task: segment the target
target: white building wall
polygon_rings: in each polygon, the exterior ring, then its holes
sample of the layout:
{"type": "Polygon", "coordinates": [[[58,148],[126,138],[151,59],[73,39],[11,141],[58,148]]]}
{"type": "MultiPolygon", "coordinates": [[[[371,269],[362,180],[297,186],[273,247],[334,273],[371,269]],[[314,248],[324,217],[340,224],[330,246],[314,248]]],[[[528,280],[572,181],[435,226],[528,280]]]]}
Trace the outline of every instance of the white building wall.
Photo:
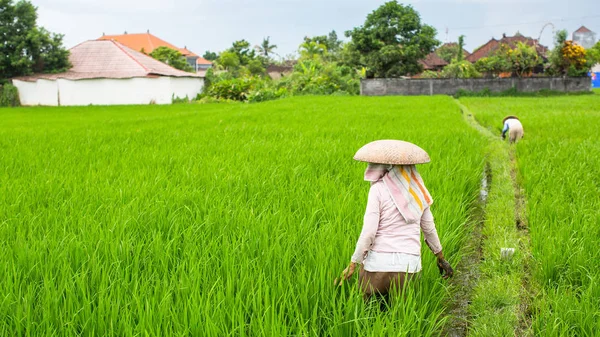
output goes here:
{"type": "Polygon", "coordinates": [[[182,98],[188,97],[189,100],[195,99],[198,94],[202,92],[204,84],[204,78],[182,78],[170,77],[170,91],[175,97],[182,98]]]}
{"type": "Polygon", "coordinates": [[[71,81],[73,80],[60,79],[53,81],[40,79],[35,82],[13,81],[18,90],[22,105],[49,105],[54,106],[59,105],[63,106],[80,105],[116,105],[139,104],[171,104],[173,95],[182,98],[187,96],[191,100],[203,89],[204,78],[188,78],[154,77],[152,78],[110,79],[94,79],[71,81]]]}
{"type": "Polygon", "coordinates": [[[596,64],[596,65],[592,67],[591,72],[598,73],[600,72],[600,64],[596,64]]]}
{"type": "Polygon", "coordinates": [[[54,106],[58,105],[58,87],[56,81],[40,79],[34,82],[23,81],[17,80],[13,80],[13,84],[17,87],[19,94],[20,101],[22,105],[43,105],[54,106]]]}

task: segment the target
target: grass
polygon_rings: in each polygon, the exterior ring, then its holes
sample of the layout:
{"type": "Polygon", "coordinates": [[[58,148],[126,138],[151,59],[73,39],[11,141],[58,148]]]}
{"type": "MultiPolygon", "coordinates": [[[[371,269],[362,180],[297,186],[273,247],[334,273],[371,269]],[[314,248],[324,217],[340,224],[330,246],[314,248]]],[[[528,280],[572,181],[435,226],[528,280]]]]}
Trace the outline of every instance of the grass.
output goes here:
{"type": "Polygon", "coordinates": [[[365,165],[351,160],[356,149],[374,139],[396,138],[414,142],[428,151],[433,161],[419,168],[435,201],[433,209],[445,254],[454,265],[461,259],[461,247],[471,229],[466,225],[471,205],[477,196],[485,139],[474,130],[467,127],[452,99],[445,97],[424,98],[304,97],[257,104],[0,109],[0,275],[0,335],[215,336],[315,335],[348,336],[437,336],[444,321],[446,288],[438,273],[433,255],[423,249],[423,273],[408,291],[406,301],[383,313],[363,302],[354,282],[343,288],[333,287],[333,280],[349,261],[360,230],[369,185],[361,180],[365,165]]]}
{"type": "Polygon", "coordinates": [[[488,193],[485,208],[485,218],[481,233],[483,237],[481,245],[481,253],[482,259],[479,265],[479,278],[471,296],[470,314],[471,319],[468,336],[496,336],[523,335],[518,329],[520,325],[521,290],[524,274],[524,269],[523,265],[529,255],[529,246],[523,244],[524,238],[517,228],[515,223],[517,206],[515,198],[515,188],[511,174],[512,167],[511,148],[507,143],[501,141],[497,134],[489,131],[476,122],[472,113],[467,107],[459,103],[468,122],[484,136],[489,140],[486,150],[487,163],[489,167],[488,184],[488,193]],[[512,259],[502,259],[500,253],[502,248],[515,248],[515,253],[512,259]]]}
{"type": "Polygon", "coordinates": [[[540,336],[593,336],[600,328],[600,272],[599,268],[600,252],[597,247],[597,239],[600,235],[600,185],[598,185],[600,146],[597,134],[600,123],[600,98],[596,95],[581,97],[557,97],[541,99],[528,98],[478,99],[463,99],[464,103],[473,111],[477,119],[495,133],[499,133],[502,119],[505,115],[513,114],[519,116],[525,128],[525,138],[516,146],[520,184],[524,187],[527,199],[527,213],[532,245],[532,281],[540,285],[541,289],[534,299],[532,310],[533,332],[540,336]]]}

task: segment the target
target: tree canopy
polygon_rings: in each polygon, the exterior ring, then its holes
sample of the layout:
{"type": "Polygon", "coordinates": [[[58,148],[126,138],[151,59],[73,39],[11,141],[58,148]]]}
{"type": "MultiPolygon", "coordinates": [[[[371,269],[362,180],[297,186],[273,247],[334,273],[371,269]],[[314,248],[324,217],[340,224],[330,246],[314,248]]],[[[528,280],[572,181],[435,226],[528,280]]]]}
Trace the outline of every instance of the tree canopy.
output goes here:
{"type": "Polygon", "coordinates": [[[54,73],[64,71],[71,67],[68,59],[69,53],[63,46],[63,35],[51,33],[42,27],[37,27],[37,17],[36,8],[28,1],[0,0],[0,35],[2,39],[0,47],[0,79],[4,79],[36,73],[54,73]]]}
{"type": "Polygon", "coordinates": [[[153,50],[149,55],[153,58],[157,60],[167,64],[172,67],[177,69],[189,72],[193,72],[195,70],[188,63],[185,57],[178,51],[167,47],[162,46],[153,50]]]}
{"type": "Polygon", "coordinates": [[[394,0],[386,3],[367,16],[364,25],[347,32],[345,36],[352,37],[351,48],[346,54],[358,56],[352,62],[356,66],[366,67],[366,77],[394,77],[417,74],[423,70],[419,60],[424,58],[440,43],[435,37],[436,31],[433,27],[422,23],[418,12],[410,6],[403,6],[394,0]]]}

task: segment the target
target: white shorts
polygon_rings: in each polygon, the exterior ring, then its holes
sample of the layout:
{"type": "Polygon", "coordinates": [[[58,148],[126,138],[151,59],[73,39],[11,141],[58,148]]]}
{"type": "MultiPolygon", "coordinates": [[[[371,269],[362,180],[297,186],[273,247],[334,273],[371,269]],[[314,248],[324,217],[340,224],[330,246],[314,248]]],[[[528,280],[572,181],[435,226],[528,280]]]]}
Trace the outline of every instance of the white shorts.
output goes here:
{"type": "Polygon", "coordinates": [[[399,272],[416,273],[422,270],[420,255],[416,255],[396,252],[394,253],[369,251],[363,263],[363,266],[366,271],[373,272],[399,272]]]}

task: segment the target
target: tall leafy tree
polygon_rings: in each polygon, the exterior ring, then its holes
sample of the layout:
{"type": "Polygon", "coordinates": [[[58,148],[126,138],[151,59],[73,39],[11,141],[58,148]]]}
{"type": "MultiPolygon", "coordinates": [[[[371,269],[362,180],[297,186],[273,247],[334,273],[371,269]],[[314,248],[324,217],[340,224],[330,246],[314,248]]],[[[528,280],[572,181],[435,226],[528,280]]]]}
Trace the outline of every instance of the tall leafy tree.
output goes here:
{"type": "Polygon", "coordinates": [[[149,55],[155,59],[162,62],[167,64],[172,67],[177,69],[189,72],[193,72],[195,70],[188,63],[185,57],[178,51],[167,47],[162,46],[152,51],[149,55]]]}
{"type": "Polygon", "coordinates": [[[49,73],[65,71],[71,66],[68,59],[69,53],[63,46],[63,35],[51,33],[42,27],[37,27],[37,17],[36,8],[28,1],[0,0],[0,56],[0,79],[5,79],[17,76],[27,75],[40,72],[49,73]]]}
{"type": "Polygon", "coordinates": [[[431,26],[422,23],[418,12],[410,6],[403,6],[394,0],[386,3],[368,15],[364,25],[347,32],[346,35],[352,39],[352,47],[360,57],[353,62],[355,66],[366,67],[366,77],[394,77],[417,74],[423,70],[419,61],[432,51],[440,42],[435,38],[436,30],[431,26]]]}
{"type": "Polygon", "coordinates": [[[463,61],[464,59],[464,52],[463,52],[465,44],[464,40],[465,36],[464,35],[460,35],[458,39],[458,44],[455,56],[456,61],[459,62],[463,61]]]}
{"type": "Polygon", "coordinates": [[[435,51],[438,56],[445,61],[449,63],[453,61],[452,60],[456,55],[458,51],[458,46],[455,44],[445,44],[440,47],[435,51]]]}
{"type": "Polygon", "coordinates": [[[271,44],[270,39],[270,37],[268,37],[263,39],[262,43],[256,48],[261,55],[266,58],[269,58],[271,54],[273,54],[275,49],[277,48],[277,45],[273,44],[271,44]]]}
{"type": "Polygon", "coordinates": [[[313,58],[327,55],[327,48],[325,44],[312,40],[305,40],[299,47],[299,51],[302,58],[313,58]]]}
{"type": "Polygon", "coordinates": [[[217,53],[213,52],[207,50],[202,57],[207,60],[209,61],[213,61],[217,59],[218,57],[217,53]]]}

